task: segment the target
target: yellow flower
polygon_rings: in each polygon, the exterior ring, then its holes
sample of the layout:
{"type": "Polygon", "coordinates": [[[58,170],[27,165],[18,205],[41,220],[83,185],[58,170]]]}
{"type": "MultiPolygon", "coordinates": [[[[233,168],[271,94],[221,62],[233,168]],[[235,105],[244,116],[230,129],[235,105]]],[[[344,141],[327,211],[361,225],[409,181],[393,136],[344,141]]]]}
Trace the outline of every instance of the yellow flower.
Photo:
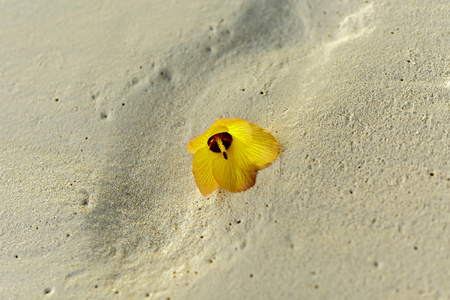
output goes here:
{"type": "Polygon", "coordinates": [[[255,184],[257,171],[268,167],[277,157],[281,148],[273,136],[267,131],[256,125],[241,119],[233,118],[223,118],[215,121],[206,132],[190,141],[187,145],[188,152],[194,154],[193,163],[193,173],[198,187],[203,195],[210,194],[219,187],[231,192],[239,192],[247,190],[255,184]]]}

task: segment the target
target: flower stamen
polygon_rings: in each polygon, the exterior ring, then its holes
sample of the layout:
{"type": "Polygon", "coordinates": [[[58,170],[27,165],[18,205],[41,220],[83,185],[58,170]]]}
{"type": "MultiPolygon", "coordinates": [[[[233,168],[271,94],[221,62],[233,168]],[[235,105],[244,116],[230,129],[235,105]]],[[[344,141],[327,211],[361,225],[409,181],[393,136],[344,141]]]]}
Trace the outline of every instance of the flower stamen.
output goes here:
{"type": "Polygon", "coordinates": [[[222,140],[218,137],[216,137],[216,141],[219,148],[225,159],[228,159],[226,152],[226,150],[222,140]]]}

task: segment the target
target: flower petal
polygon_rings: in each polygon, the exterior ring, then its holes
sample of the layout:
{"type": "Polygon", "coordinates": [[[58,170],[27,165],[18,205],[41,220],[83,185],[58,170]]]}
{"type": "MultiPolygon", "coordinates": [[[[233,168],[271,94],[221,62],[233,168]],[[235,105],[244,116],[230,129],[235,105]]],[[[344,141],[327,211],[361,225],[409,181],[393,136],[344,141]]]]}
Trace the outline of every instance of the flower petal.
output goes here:
{"type": "Polygon", "coordinates": [[[221,158],[221,154],[215,153],[210,151],[208,147],[204,147],[197,150],[194,155],[193,162],[193,173],[198,187],[200,191],[203,195],[207,195],[211,193],[219,187],[219,185],[216,181],[213,176],[212,169],[212,164],[213,160],[220,156],[221,158]]]}
{"type": "Polygon", "coordinates": [[[233,158],[239,168],[246,170],[260,170],[267,167],[277,158],[280,151],[280,147],[273,136],[269,132],[254,124],[249,123],[252,129],[252,135],[251,142],[248,144],[238,138],[233,138],[233,142],[228,150],[229,156],[233,158]]]}
{"type": "Polygon", "coordinates": [[[254,185],[256,180],[257,170],[252,170],[248,171],[238,168],[235,161],[231,158],[225,160],[221,155],[213,160],[212,165],[212,172],[214,177],[216,181],[222,188],[226,190],[234,193],[244,191],[248,189],[254,185]]]}
{"type": "Polygon", "coordinates": [[[246,144],[250,143],[252,139],[252,132],[251,123],[248,122],[244,120],[236,118],[223,118],[225,119],[221,119],[217,120],[220,121],[221,125],[227,127],[227,131],[235,140],[235,138],[246,144]]]}

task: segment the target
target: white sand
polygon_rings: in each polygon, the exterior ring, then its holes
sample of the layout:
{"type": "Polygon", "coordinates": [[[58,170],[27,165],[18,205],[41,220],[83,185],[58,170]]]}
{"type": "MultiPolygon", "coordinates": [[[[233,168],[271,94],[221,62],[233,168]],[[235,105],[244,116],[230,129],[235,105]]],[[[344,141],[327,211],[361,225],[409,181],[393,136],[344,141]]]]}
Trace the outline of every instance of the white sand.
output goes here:
{"type": "Polygon", "coordinates": [[[0,3],[0,202],[0,299],[35,299],[45,297],[57,299],[145,299],[234,299],[450,299],[450,75],[449,71],[450,9],[449,1],[291,1],[269,0],[229,1],[60,1],[44,0],[40,1],[4,1],[0,3]],[[282,146],[281,156],[268,168],[259,173],[255,187],[237,195],[220,190],[205,198],[198,191],[191,171],[192,157],[184,145],[220,117],[241,117],[271,131],[282,146]]]}

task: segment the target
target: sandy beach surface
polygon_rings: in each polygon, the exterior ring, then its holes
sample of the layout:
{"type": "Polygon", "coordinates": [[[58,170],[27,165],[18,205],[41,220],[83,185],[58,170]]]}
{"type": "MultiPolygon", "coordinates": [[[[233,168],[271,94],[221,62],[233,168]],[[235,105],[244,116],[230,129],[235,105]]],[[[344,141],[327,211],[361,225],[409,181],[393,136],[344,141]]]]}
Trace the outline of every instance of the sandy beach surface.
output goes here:
{"type": "Polygon", "coordinates": [[[450,1],[231,0],[69,1],[44,0],[40,1],[0,1],[0,299],[427,299],[450,299],[450,1]],[[254,188],[235,194],[220,190],[202,197],[192,174],[192,157],[185,144],[204,131],[218,118],[239,117],[271,131],[283,149],[274,164],[259,172],[254,188]]]}

